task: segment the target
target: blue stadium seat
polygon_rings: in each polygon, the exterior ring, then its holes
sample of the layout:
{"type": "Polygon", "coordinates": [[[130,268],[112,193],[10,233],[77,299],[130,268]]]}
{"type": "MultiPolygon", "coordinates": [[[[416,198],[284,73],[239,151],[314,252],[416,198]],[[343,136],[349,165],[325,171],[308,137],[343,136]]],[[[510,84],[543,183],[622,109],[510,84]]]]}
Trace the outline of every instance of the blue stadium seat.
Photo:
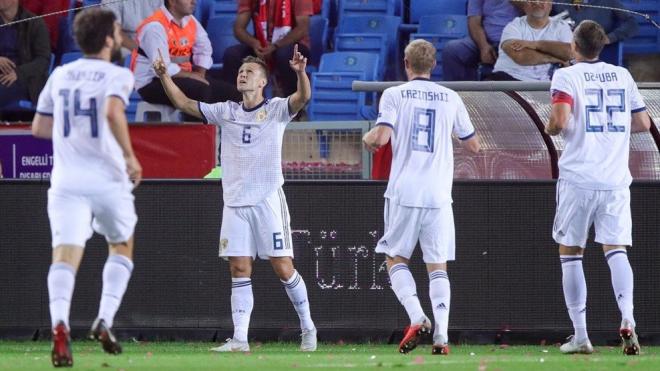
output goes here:
{"type": "Polygon", "coordinates": [[[467,0],[441,0],[437,1],[421,0],[410,0],[410,18],[409,23],[418,23],[421,17],[426,15],[443,14],[467,14],[467,0]]]}
{"type": "MultiPolygon", "coordinates": [[[[660,30],[656,29],[649,21],[639,16],[635,16],[639,29],[637,34],[631,38],[625,40],[624,51],[625,54],[646,54],[657,53],[660,49],[660,30]]],[[[631,10],[650,15],[656,22],[660,22],[660,0],[624,0],[622,2],[625,8],[631,10]]]]}
{"type": "Polygon", "coordinates": [[[380,61],[384,65],[391,67],[387,72],[387,78],[394,78],[396,74],[396,67],[399,62],[398,50],[399,40],[398,32],[401,22],[401,18],[396,16],[378,15],[357,15],[355,16],[346,16],[340,19],[339,25],[336,31],[335,42],[335,49],[338,51],[346,51],[350,50],[359,51],[376,52],[381,55],[380,61]],[[385,40],[379,41],[377,35],[383,36],[385,40]],[[386,63],[386,61],[394,61],[394,63],[386,63]],[[362,44],[365,48],[360,48],[362,44]]]}
{"type": "Polygon", "coordinates": [[[423,34],[437,34],[449,37],[453,36],[457,38],[461,38],[468,35],[467,19],[467,15],[443,14],[437,15],[421,16],[419,23],[418,33],[423,34]]]}
{"type": "Polygon", "coordinates": [[[101,0],[83,0],[82,3],[83,6],[86,6],[97,5],[101,3],[101,0]]]}
{"type": "Polygon", "coordinates": [[[60,65],[62,65],[75,61],[79,59],[83,56],[83,52],[67,52],[62,55],[60,65]]]}
{"type": "Polygon", "coordinates": [[[129,100],[129,104],[126,108],[126,116],[128,121],[131,122],[135,122],[135,118],[137,111],[137,106],[142,100],[139,94],[134,90],[130,96],[129,100]]]}
{"type": "MultiPolygon", "coordinates": [[[[206,28],[209,20],[214,14],[214,0],[198,0],[197,3],[194,15],[197,20],[206,28]]],[[[234,15],[236,13],[234,10],[234,15]]]]}
{"type": "Polygon", "coordinates": [[[229,47],[239,44],[239,42],[235,37],[233,33],[233,25],[235,20],[235,16],[219,16],[210,18],[206,30],[212,45],[213,51],[212,57],[214,62],[213,68],[222,68],[222,61],[225,50],[229,47]]]}
{"type": "Polygon", "coordinates": [[[338,21],[341,22],[341,20],[344,16],[353,15],[394,15],[395,11],[395,0],[339,0],[338,21]]]}
{"type": "Polygon", "coordinates": [[[236,16],[238,7],[238,0],[213,0],[214,2],[213,7],[212,16],[236,16]]]}
{"type": "Polygon", "coordinates": [[[328,19],[320,15],[311,16],[309,29],[311,45],[311,57],[307,69],[308,74],[317,70],[321,56],[327,49],[328,43],[328,27],[329,23],[328,19]]]}
{"type": "Polygon", "coordinates": [[[354,52],[334,52],[324,54],[321,59],[318,72],[312,74],[312,96],[308,110],[310,120],[354,120],[363,119],[360,113],[363,108],[368,102],[366,93],[352,91],[351,85],[354,80],[375,80],[379,58],[377,54],[354,52]]]}
{"type": "MultiPolygon", "coordinates": [[[[335,38],[335,50],[339,52],[358,52],[371,53],[379,56],[379,61],[384,61],[388,60],[387,55],[387,36],[380,34],[343,33],[337,35],[335,38]]],[[[385,70],[384,63],[379,63],[377,71],[377,79],[381,81],[384,77],[384,72],[385,70]]]]}

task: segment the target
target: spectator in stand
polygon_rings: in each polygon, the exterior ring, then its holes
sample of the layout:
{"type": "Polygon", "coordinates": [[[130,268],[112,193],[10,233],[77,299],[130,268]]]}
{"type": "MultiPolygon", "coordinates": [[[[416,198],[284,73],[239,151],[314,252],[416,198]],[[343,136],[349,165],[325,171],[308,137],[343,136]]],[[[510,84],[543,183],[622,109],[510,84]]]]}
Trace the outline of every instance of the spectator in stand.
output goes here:
{"type": "Polygon", "coordinates": [[[553,72],[557,64],[567,65],[572,58],[571,46],[572,32],[569,25],[563,21],[548,17],[553,3],[549,1],[524,2],[524,10],[526,15],[514,19],[503,29],[497,60],[492,74],[485,78],[489,80],[550,81],[553,72]]]}
{"type": "Polygon", "coordinates": [[[521,2],[513,2],[498,0],[468,0],[468,26],[469,36],[464,38],[447,42],[442,51],[443,80],[448,81],[476,81],[479,64],[485,65],[489,73],[497,58],[497,49],[504,27],[516,17],[520,16],[523,6],[521,2]]]}
{"type": "MultiPolygon", "coordinates": [[[[0,28],[0,108],[9,103],[28,99],[36,104],[39,95],[47,79],[51,52],[50,41],[47,27],[42,19],[36,19],[28,22],[24,22],[0,28]]],[[[23,20],[35,16],[18,4],[19,0],[0,0],[0,24],[23,20]]]]}
{"type": "Polygon", "coordinates": [[[243,58],[249,55],[256,56],[267,61],[277,80],[280,91],[278,95],[284,97],[291,95],[297,90],[297,79],[295,74],[289,66],[289,60],[293,52],[294,44],[298,44],[298,50],[305,58],[310,58],[309,18],[313,13],[313,0],[238,0],[238,14],[234,26],[234,35],[242,43],[231,47],[225,51],[223,58],[223,79],[229,83],[234,83],[243,58]],[[251,34],[246,30],[251,19],[255,28],[255,35],[251,34]]]}
{"type": "Polygon", "coordinates": [[[553,5],[553,12],[558,14],[564,11],[568,11],[569,17],[574,21],[576,25],[585,20],[592,20],[601,25],[607,34],[607,44],[615,43],[634,36],[638,30],[638,26],[632,15],[626,12],[600,8],[594,8],[590,6],[598,6],[625,9],[620,0],[572,0],[572,5],[553,5]]]}
{"type": "Polygon", "coordinates": [[[242,99],[234,85],[206,78],[206,71],[212,64],[212,47],[207,34],[200,23],[192,16],[195,6],[195,0],[165,0],[164,5],[141,23],[137,30],[137,49],[133,50],[131,68],[135,73],[137,91],[146,102],[172,106],[152,66],[161,53],[168,70],[168,74],[173,77],[173,81],[185,94],[193,99],[208,103],[212,103],[230,100],[238,102],[242,99]]]}
{"type": "Polygon", "coordinates": [[[118,2],[115,0],[102,0],[101,3],[114,13],[122,28],[122,55],[126,58],[133,50],[137,48],[137,29],[141,22],[154,13],[157,9],[163,5],[163,0],[151,0],[129,1],[118,2]]]}
{"type": "MultiPolygon", "coordinates": [[[[42,15],[60,12],[69,9],[70,5],[70,0],[50,0],[46,1],[42,0],[21,0],[21,5],[30,12],[36,15],[42,15]]],[[[68,15],[65,13],[61,13],[59,14],[54,14],[43,18],[48,30],[50,37],[50,43],[52,51],[55,51],[58,45],[60,26],[60,21],[68,15]]]]}

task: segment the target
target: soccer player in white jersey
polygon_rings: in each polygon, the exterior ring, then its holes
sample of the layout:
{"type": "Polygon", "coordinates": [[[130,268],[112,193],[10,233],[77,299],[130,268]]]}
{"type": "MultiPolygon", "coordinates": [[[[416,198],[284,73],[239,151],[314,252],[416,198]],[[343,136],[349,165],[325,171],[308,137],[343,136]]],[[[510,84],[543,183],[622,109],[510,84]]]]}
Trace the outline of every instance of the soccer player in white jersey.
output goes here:
{"type": "Polygon", "coordinates": [[[140,180],[142,170],[131,146],[125,112],[134,83],[133,77],[129,70],[110,63],[112,56],[119,54],[121,42],[121,28],[112,12],[98,9],[84,11],[77,16],[74,25],[76,41],[84,53],[83,58],[54,70],[39,98],[32,129],[34,135],[41,138],[53,138],[54,160],[48,199],[48,211],[52,236],[53,258],[47,278],[53,334],[52,364],[56,367],[73,366],[69,333],[69,315],[76,274],[82,258],[85,244],[95,231],[105,236],[109,246],[109,255],[103,270],[103,288],[98,316],[92,326],[90,337],[100,341],[105,351],[112,354],[121,353],[121,347],[110,330],[132,272],[133,234],[137,220],[132,190],[140,180]]]}
{"type": "Polygon", "coordinates": [[[629,72],[624,68],[598,61],[599,54],[608,40],[602,27],[593,21],[582,21],[574,32],[572,45],[578,64],[556,71],[551,82],[552,110],[546,132],[551,135],[563,134],[566,145],[559,162],[559,179],[557,185],[557,206],[553,229],[553,237],[558,244],[563,276],[563,291],[569,315],[576,333],[560,348],[563,353],[593,353],[593,348],[586,331],[586,306],[587,290],[582,264],[582,259],[590,227],[595,224],[595,241],[601,244],[610,270],[615,297],[622,316],[620,328],[624,353],[630,355],[640,354],[633,315],[633,274],[627,255],[626,247],[632,245],[630,199],[629,186],[632,180],[628,165],[631,133],[649,131],[650,119],[639,91],[629,72]]]}
{"type": "Polygon", "coordinates": [[[385,231],[376,248],[376,252],[386,254],[386,261],[393,291],[405,309],[410,319],[410,323],[399,346],[399,352],[406,353],[415,348],[421,335],[430,332],[432,325],[422,308],[417,295],[415,282],[408,267],[409,260],[419,240],[430,279],[429,291],[436,323],[433,338],[433,354],[449,354],[447,329],[450,300],[450,286],[447,273],[447,261],[454,260],[455,242],[451,192],[453,179],[453,156],[452,133],[461,140],[465,148],[474,153],[479,152],[480,144],[462,99],[456,92],[428,80],[436,62],[436,50],[432,44],[423,40],[415,40],[406,47],[404,62],[409,82],[385,90],[381,98],[376,127],[367,133],[363,139],[366,149],[373,151],[392,140],[393,161],[387,189],[385,195],[385,231]]]}
{"type": "Polygon", "coordinates": [[[297,75],[297,91],[286,98],[264,99],[263,90],[268,81],[267,66],[263,60],[255,57],[245,58],[237,76],[237,89],[242,93],[243,99],[239,104],[231,101],[212,104],[197,102],[185,96],[173,82],[161,60],[154,62],[154,69],[159,77],[169,98],[178,109],[211,123],[221,126],[221,159],[223,166],[223,196],[224,204],[220,237],[219,256],[229,260],[232,282],[231,304],[234,334],[224,345],[211,349],[220,352],[249,352],[248,330],[253,304],[251,277],[253,260],[258,256],[263,259],[269,259],[274,271],[281,281],[299,317],[302,331],[301,351],[315,351],[317,346],[316,329],[311,317],[305,282],[293,266],[293,254],[289,215],[286,200],[281,187],[284,183],[281,165],[282,144],[285,127],[310,99],[311,91],[310,83],[305,71],[307,60],[300,54],[295,46],[290,66],[297,75]]]}

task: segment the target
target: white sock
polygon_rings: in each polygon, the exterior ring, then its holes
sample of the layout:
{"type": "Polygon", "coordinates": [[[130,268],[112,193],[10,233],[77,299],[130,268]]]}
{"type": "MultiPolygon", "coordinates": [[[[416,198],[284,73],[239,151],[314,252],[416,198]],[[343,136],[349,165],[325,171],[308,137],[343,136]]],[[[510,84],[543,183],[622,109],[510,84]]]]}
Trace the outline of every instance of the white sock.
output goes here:
{"type": "Polygon", "coordinates": [[[392,289],[400,302],[404,307],[412,324],[417,323],[424,315],[416,291],[416,284],[407,265],[403,263],[393,265],[390,269],[389,273],[392,289]]]}
{"type": "Polygon", "coordinates": [[[581,342],[588,339],[586,327],[586,307],[587,291],[586,282],[583,270],[582,261],[582,257],[573,255],[560,255],[563,275],[562,279],[563,288],[566,305],[575,330],[575,337],[577,342],[581,342]]]}
{"type": "Polygon", "coordinates": [[[122,255],[115,254],[108,257],[103,270],[103,284],[102,295],[98,314],[98,318],[104,319],[108,327],[112,328],[115,315],[119,307],[131,276],[134,265],[130,259],[122,255]]]}
{"type": "Polygon", "coordinates": [[[71,300],[75,284],[75,268],[69,264],[60,262],[51,264],[47,278],[49,297],[49,303],[52,327],[54,328],[61,321],[63,321],[68,330],[69,326],[69,320],[71,300]]]}
{"type": "Polygon", "coordinates": [[[294,307],[299,317],[300,321],[301,330],[309,330],[315,328],[314,324],[311,318],[311,315],[306,286],[304,281],[296,270],[287,282],[280,280],[284,286],[288,296],[294,307]]]}
{"type": "Polygon", "coordinates": [[[611,277],[612,285],[617,303],[622,315],[622,320],[629,320],[634,327],[635,323],[633,316],[633,289],[634,285],[633,272],[629,262],[627,254],[625,249],[617,249],[615,250],[610,250],[605,256],[611,272],[611,277]]]}
{"type": "Polygon", "coordinates": [[[232,317],[234,328],[234,332],[233,339],[238,341],[247,342],[248,338],[247,336],[249,327],[251,313],[254,305],[254,300],[253,296],[251,278],[232,278],[232,288],[231,301],[232,317]]]}
{"type": "Polygon", "coordinates": [[[432,305],[435,322],[434,341],[439,337],[442,337],[443,342],[448,342],[448,323],[450,306],[451,292],[449,279],[446,271],[442,270],[435,270],[429,274],[429,292],[432,305]]]}

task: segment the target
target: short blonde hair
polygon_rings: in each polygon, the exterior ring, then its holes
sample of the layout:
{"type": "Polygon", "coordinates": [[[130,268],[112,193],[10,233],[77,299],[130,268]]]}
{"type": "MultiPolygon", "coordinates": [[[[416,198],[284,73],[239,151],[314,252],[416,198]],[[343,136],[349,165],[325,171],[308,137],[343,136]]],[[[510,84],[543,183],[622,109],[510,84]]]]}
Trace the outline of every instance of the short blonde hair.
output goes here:
{"type": "Polygon", "coordinates": [[[404,50],[405,58],[408,62],[413,72],[418,74],[425,73],[430,73],[433,68],[436,61],[436,48],[428,41],[422,39],[418,39],[409,43],[404,50]]]}

